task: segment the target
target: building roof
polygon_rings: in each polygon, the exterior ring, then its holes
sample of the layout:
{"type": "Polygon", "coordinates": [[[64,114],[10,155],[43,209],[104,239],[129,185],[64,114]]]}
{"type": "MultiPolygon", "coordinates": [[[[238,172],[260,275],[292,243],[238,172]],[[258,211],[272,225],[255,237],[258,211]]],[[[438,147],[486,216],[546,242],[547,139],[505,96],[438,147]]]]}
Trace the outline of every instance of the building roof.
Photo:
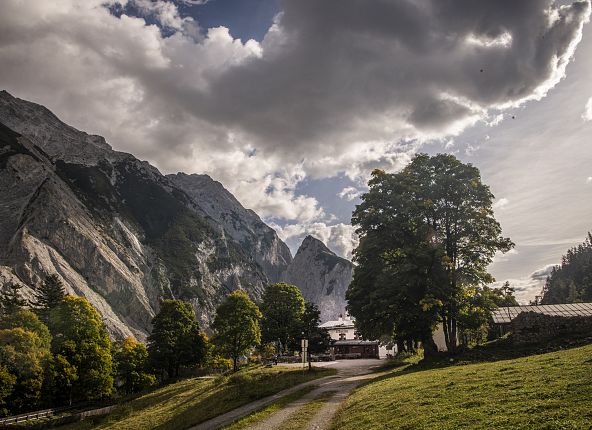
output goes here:
{"type": "Polygon", "coordinates": [[[592,303],[572,303],[570,304],[538,305],[503,307],[498,308],[492,311],[493,322],[497,324],[502,324],[509,323],[521,313],[524,312],[534,312],[547,315],[568,317],[581,316],[592,316],[592,303]]]}
{"type": "Polygon", "coordinates": [[[354,321],[350,319],[341,319],[337,320],[328,321],[319,325],[320,328],[331,329],[337,329],[341,328],[345,329],[350,328],[354,328],[354,321]]]}
{"type": "Polygon", "coordinates": [[[334,346],[361,346],[374,345],[378,345],[380,341],[358,340],[336,340],[332,342],[333,347],[334,346]]]}

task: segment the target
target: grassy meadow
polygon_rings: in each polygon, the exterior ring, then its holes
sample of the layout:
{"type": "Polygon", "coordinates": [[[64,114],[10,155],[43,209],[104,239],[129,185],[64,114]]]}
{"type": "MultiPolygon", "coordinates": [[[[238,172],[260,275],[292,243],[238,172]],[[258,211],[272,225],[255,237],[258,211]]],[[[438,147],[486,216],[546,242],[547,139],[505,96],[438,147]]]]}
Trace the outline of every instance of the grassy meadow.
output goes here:
{"type": "Polygon", "coordinates": [[[592,425],[592,345],[525,357],[499,361],[447,366],[437,365],[433,368],[411,365],[399,369],[375,382],[370,383],[358,389],[345,402],[332,426],[334,430],[385,429],[417,430],[426,429],[450,430],[455,429],[491,430],[496,429],[562,429],[590,429],[592,425]]]}
{"type": "Polygon", "coordinates": [[[260,367],[243,369],[233,375],[210,378],[193,378],[174,383],[153,391],[121,405],[112,414],[61,427],[59,428],[82,430],[90,429],[145,430],[151,429],[166,430],[181,430],[202,422],[250,402],[270,395],[295,385],[317,378],[331,375],[336,372],[332,369],[315,369],[310,372],[304,372],[300,369],[279,366],[271,368],[260,367]]]}

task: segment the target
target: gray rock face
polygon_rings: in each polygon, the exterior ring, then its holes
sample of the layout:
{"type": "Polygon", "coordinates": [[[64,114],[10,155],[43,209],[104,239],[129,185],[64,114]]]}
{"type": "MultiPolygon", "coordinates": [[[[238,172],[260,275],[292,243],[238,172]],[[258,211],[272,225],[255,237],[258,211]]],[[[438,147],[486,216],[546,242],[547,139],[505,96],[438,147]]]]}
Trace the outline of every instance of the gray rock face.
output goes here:
{"type": "Polygon", "coordinates": [[[266,225],[254,211],[244,208],[236,198],[218,182],[213,180],[207,175],[178,173],[174,175],[166,175],[176,186],[185,191],[194,202],[200,207],[215,224],[221,226],[226,234],[239,243],[248,254],[253,256],[255,260],[261,267],[271,282],[278,282],[292,260],[292,256],[287,245],[278,238],[276,231],[266,225]]]}
{"type": "Polygon", "coordinates": [[[181,298],[192,301],[203,327],[209,326],[216,307],[227,292],[243,287],[255,300],[261,295],[268,280],[255,257],[222,228],[214,228],[206,211],[194,200],[152,166],[128,154],[114,151],[101,137],[88,135],[64,124],[44,107],[15,98],[3,90],[0,94],[0,261],[2,280],[15,277],[33,289],[48,274],[57,273],[70,293],[86,297],[101,313],[111,333],[116,337],[135,336],[141,339],[150,331],[150,322],[163,298],[181,298]]]}
{"type": "Polygon", "coordinates": [[[286,282],[296,285],[301,291],[305,300],[313,302],[319,306],[321,321],[336,320],[340,314],[344,314],[346,305],[345,293],[352,279],[354,265],[349,261],[338,256],[327,248],[321,241],[311,236],[307,236],[302,243],[284,277],[286,282]]]}

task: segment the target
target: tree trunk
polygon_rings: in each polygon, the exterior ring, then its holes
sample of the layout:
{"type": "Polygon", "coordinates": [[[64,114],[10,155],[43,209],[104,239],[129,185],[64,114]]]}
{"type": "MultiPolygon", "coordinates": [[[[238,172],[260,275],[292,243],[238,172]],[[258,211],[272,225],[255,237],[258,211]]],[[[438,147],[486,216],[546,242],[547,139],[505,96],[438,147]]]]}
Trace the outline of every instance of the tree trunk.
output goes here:
{"type": "Polygon", "coordinates": [[[405,342],[402,340],[398,339],[397,342],[397,353],[401,353],[405,352],[405,342]]]}
{"type": "Polygon", "coordinates": [[[236,356],[234,357],[233,358],[233,372],[236,372],[238,369],[238,357],[236,356]]]}
{"type": "Polygon", "coordinates": [[[424,351],[424,358],[429,360],[430,359],[436,356],[437,356],[438,352],[437,346],[433,339],[433,336],[429,335],[422,339],[422,343],[424,351]]]}

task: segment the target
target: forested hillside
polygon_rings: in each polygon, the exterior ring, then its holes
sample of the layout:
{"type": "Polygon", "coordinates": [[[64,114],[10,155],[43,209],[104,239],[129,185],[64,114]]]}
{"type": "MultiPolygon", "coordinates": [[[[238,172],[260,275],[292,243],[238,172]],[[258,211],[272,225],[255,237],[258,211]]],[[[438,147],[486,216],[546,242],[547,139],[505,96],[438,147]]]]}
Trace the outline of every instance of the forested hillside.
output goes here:
{"type": "Polygon", "coordinates": [[[581,244],[568,250],[566,254],[562,258],[561,265],[554,268],[543,289],[542,304],[568,303],[579,302],[588,302],[592,301],[592,234],[588,233],[586,240],[581,244]]]}

